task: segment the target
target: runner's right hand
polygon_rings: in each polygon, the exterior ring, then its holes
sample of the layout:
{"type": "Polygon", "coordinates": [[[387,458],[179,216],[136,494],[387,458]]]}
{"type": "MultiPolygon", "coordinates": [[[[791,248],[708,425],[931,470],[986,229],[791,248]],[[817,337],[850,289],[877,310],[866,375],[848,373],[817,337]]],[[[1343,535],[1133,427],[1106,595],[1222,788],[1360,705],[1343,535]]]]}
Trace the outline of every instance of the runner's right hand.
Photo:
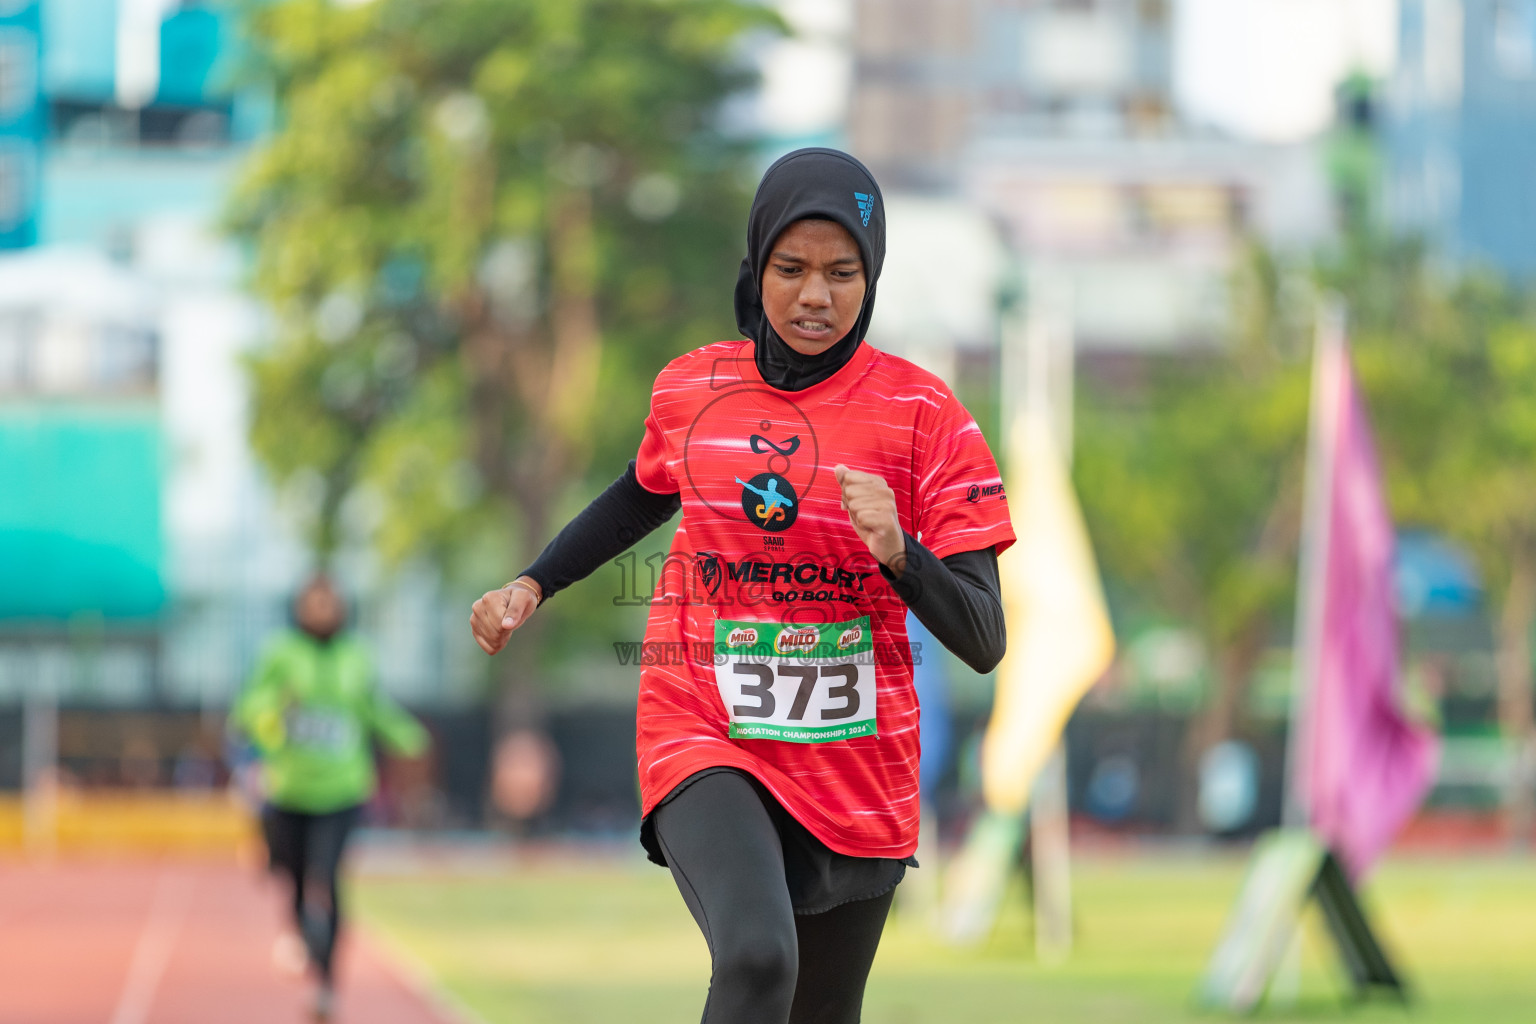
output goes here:
{"type": "Polygon", "coordinates": [[[494,655],[504,647],[512,632],[526,622],[538,605],[539,599],[528,587],[509,583],[506,587],[486,593],[473,604],[470,622],[475,640],[487,654],[494,655]]]}

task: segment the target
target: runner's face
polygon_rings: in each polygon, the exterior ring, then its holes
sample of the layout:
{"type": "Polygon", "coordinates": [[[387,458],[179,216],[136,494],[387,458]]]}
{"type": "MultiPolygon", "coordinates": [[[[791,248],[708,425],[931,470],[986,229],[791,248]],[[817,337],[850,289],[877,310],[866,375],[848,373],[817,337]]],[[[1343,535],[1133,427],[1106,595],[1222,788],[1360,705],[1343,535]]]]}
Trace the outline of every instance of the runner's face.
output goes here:
{"type": "Polygon", "coordinates": [[[297,602],[296,617],[301,628],[316,635],[331,635],[338,631],[345,619],[346,609],[339,594],[326,582],[312,582],[301,593],[297,602]]]}
{"type": "Polygon", "coordinates": [[[857,242],[840,224],[823,220],[800,220],[788,227],[775,242],[762,281],[763,306],[771,326],[792,349],[804,355],[818,355],[840,340],[854,326],[861,310],[866,287],[865,273],[857,242]]]}

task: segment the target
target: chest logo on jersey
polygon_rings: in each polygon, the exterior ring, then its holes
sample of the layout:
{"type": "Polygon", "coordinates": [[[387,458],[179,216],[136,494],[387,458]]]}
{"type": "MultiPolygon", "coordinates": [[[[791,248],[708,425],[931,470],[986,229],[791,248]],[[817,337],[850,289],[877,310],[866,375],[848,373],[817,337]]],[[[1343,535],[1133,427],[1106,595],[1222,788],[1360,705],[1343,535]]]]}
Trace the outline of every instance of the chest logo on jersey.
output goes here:
{"type": "MultiPolygon", "coordinates": [[[[711,598],[751,606],[762,604],[801,601],[839,601],[857,602],[865,591],[865,580],[876,573],[861,568],[856,571],[813,561],[791,562],[768,562],[749,557],[734,561],[723,561],[717,553],[697,553],[693,559],[699,583],[711,598]]],[[[842,637],[849,644],[857,643],[861,637],[842,637]]]]}
{"type": "Polygon", "coordinates": [[[749,439],[751,450],[756,454],[767,454],[768,449],[786,459],[795,454],[800,446],[800,437],[792,436],[780,444],[776,444],[768,438],[758,434],[752,434],[749,439]]]}
{"type": "Polygon", "coordinates": [[[690,494],[712,513],[737,524],[744,520],[766,537],[780,536],[796,523],[801,506],[815,486],[821,454],[814,424],[789,396],[762,387],[731,388],[701,409],[690,426],[683,446],[682,459],[690,494]]]}
{"type": "Polygon", "coordinates": [[[798,514],[798,496],[788,480],[776,473],[764,472],[746,480],[736,477],[736,482],[742,485],[741,504],[749,522],[763,530],[773,532],[783,531],[793,524],[798,514]]]}

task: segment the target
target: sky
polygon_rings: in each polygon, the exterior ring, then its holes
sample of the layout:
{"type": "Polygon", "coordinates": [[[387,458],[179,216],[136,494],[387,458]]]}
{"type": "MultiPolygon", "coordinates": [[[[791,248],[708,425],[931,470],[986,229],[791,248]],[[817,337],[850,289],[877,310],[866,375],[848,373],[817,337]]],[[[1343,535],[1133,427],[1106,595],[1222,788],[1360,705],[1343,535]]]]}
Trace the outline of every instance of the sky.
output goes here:
{"type": "Polygon", "coordinates": [[[1332,86],[1355,66],[1378,76],[1391,71],[1396,51],[1396,0],[1176,0],[1175,44],[1177,59],[1174,88],[1186,116],[1247,136],[1278,141],[1303,138],[1323,128],[1330,121],[1332,86]]]}
{"type": "MultiPolygon", "coordinates": [[[[1388,73],[1395,59],[1397,0],[1174,0],[1175,92],[1184,114],[1192,120],[1252,138],[1276,141],[1301,139],[1324,128],[1331,118],[1332,86],[1355,66],[1377,75],[1388,73]]],[[[800,40],[781,44],[766,56],[764,69],[768,82],[762,114],[770,131],[787,136],[808,135],[834,127],[844,115],[852,70],[845,43],[853,22],[851,0],[773,0],[802,36],[800,40]]]]}

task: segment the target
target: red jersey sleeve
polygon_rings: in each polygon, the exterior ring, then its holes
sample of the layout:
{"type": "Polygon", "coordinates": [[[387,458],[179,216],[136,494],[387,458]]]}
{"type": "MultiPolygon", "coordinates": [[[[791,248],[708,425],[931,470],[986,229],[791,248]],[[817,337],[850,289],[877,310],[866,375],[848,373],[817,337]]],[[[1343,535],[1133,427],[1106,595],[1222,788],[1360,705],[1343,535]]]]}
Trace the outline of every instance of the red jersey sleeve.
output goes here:
{"type": "Polygon", "coordinates": [[[675,494],[680,492],[680,487],[669,467],[670,452],[666,437],[661,427],[656,409],[656,393],[661,381],[658,376],[657,387],[653,387],[651,406],[645,422],[645,429],[636,460],[636,477],[641,486],[652,493],[661,494],[675,494]]]}
{"type": "Polygon", "coordinates": [[[914,516],[918,530],[917,538],[939,559],[961,551],[983,550],[991,545],[999,555],[1015,542],[1007,499],[995,460],[977,424],[957,398],[950,394],[939,408],[921,441],[917,486],[919,504],[914,516]]]}

